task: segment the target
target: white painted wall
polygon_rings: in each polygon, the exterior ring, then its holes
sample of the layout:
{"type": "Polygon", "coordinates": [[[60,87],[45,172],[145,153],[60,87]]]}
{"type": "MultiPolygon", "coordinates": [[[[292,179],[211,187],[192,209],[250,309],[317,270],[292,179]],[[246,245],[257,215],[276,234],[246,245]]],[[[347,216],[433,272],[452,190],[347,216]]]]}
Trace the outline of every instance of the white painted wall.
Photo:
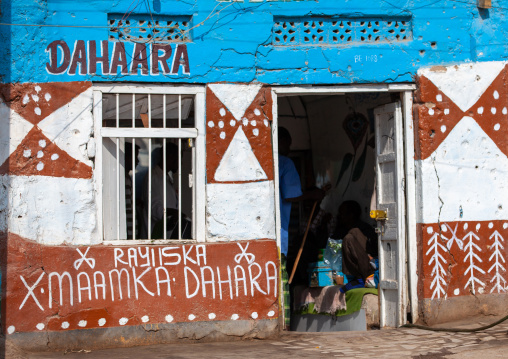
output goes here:
{"type": "Polygon", "coordinates": [[[28,133],[33,128],[33,124],[26,120],[21,116],[6,105],[0,97],[0,167],[16,149],[28,133]]]}
{"type": "Polygon", "coordinates": [[[464,117],[453,129],[432,155],[426,159],[417,161],[417,177],[420,191],[419,197],[423,206],[418,219],[419,223],[431,223],[457,221],[470,221],[503,220],[508,219],[508,158],[496,145],[492,140],[471,117],[464,117]],[[462,218],[459,214],[462,207],[462,218]]]}
{"type": "Polygon", "coordinates": [[[46,136],[60,148],[65,151],[74,158],[90,166],[94,165],[88,156],[93,157],[95,151],[94,142],[90,140],[93,133],[92,96],[92,89],[90,88],[79,95],[68,103],[52,113],[39,123],[38,126],[46,136]],[[89,142],[92,148],[89,154],[88,150],[88,146],[89,142]]]}
{"type": "Polygon", "coordinates": [[[263,182],[240,183],[235,184],[219,183],[207,184],[207,241],[232,240],[242,240],[262,238],[266,238],[275,239],[275,216],[274,193],[274,185],[273,181],[261,181],[263,182]]]}
{"type": "MultiPolygon", "coordinates": [[[[44,244],[90,244],[99,243],[97,224],[96,198],[92,179],[82,179],[40,176],[16,176],[2,175],[0,179],[0,232],[10,232],[44,244]]],[[[93,167],[91,157],[95,156],[95,148],[93,140],[92,90],[88,89],[41,121],[37,125],[45,135],[61,149],[75,159],[93,167]]],[[[0,130],[0,164],[4,162],[15,150],[34,126],[0,100],[0,128],[9,128],[9,132],[0,130]]]]}
{"type": "Polygon", "coordinates": [[[97,227],[96,214],[96,207],[93,182],[91,179],[60,178],[43,176],[6,176],[0,176],[0,232],[8,231],[34,241],[44,244],[93,244],[100,243],[97,227]]]}
{"type": "Polygon", "coordinates": [[[251,104],[258,93],[262,86],[261,84],[242,85],[238,84],[208,84],[209,87],[221,102],[225,105],[238,122],[241,120],[247,109],[251,104]]]}
{"type": "Polygon", "coordinates": [[[443,66],[427,68],[423,68],[418,71],[418,75],[423,75],[429,79],[463,111],[467,111],[470,107],[474,105],[496,77],[497,77],[506,64],[506,62],[478,62],[476,63],[466,63],[458,65],[445,67],[443,66]]]}

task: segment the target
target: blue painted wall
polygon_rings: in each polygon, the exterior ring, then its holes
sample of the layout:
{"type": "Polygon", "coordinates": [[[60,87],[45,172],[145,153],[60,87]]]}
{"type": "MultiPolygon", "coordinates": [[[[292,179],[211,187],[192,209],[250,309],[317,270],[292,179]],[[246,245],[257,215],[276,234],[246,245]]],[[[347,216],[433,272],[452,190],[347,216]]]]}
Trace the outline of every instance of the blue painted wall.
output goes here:
{"type": "MultiPolygon", "coordinates": [[[[479,11],[474,0],[437,1],[433,0],[406,1],[402,0],[378,1],[343,0],[297,1],[267,1],[221,2],[214,0],[119,0],[115,1],[101,0],[77,2],[73,0],[13,0],[1,2],[2,18],[0,28],[0,40],[4,62],[0,62],[0,82],[50,82],[88,80],[93,81],[164,82],[204,83],[221,81],[234,82],[260,82],[272,84],[308,84],[398,82],[410,82],[420,66],[441,65],[472,61],[506,60],[508,27],[506,16],[508,1],[492,1],[493,9],[479,11]],[[73,75],[68,74],[52,75],[45,70],[50,54],[45,50],[54,40],[63,40],[69,45],[71,53],[76,40],[108,40],[108,14],[129,14],[151,14],[155,16],[192,15],[192,42],[187,45],[190,75],[182,74],[183,66],[179,68],[179,74],[139,75],[73,75]],[[403,42],[359,43],[350,45],[300,46],[272,46],[272,29],[274,17],[374,17],[411,17],[413,40],[403,42]],[[27,25],[53,25],[49,26],[31,26],[27,25]],[[4,24],[23,24],[15,26],[4,24]]],[[[126,44],[127,54],[132,54],[133,44],[126,44]]],[[[110,58],[114,42],[109,42],[110,58]]]]}

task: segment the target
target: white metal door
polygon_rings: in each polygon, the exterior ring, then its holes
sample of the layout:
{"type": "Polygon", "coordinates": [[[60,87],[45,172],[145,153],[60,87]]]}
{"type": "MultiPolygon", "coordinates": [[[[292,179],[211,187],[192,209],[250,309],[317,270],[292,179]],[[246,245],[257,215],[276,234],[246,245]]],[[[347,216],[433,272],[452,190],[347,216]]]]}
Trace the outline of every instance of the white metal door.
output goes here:
{"type": "Polygon", "coordinates": [[[380,327],[396,327],[405,323],[406,318],[405,241],[405,202],[404,195],[403,126],[401,106],[398,101],[375,109],[376,163],[376,174],[377,210],[387,211],[387,219],[378,221],[380,281],[379,285],[380,305],[380,327]]]}

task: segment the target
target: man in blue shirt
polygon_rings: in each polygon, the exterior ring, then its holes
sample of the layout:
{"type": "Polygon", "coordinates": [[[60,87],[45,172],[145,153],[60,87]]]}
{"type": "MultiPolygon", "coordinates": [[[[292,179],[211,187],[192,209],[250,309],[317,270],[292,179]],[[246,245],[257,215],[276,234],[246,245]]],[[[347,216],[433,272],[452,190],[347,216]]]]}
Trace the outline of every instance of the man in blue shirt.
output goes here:
{"type": "Polygon", "coordinates": [[[288,235],[291,207],[291,203],[307,200],[313,200],[317,201],[323,199],[326,191],[318,189],[302,192],[300,178],[293,162],[287,155],[289,154],[292,141],[291,135],[287,129],[283,127],[278,127],[279,168],[279,180],[280,202],[281,234],[281,266],[282,278],[284,285],[283,289],[284,293],[285,325],[289,330],[290,316],[290,297],[287,272],[286,267],[286,258],[288,250],[288,235]]]}

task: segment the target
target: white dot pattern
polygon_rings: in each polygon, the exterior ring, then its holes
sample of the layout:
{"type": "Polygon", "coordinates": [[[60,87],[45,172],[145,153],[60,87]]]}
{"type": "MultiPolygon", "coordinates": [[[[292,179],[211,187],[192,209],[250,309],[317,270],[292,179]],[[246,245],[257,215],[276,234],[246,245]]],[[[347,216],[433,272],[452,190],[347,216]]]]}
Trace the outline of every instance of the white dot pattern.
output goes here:
{"type": "Polygon", "coordinates": [[[224,108],[221,108],[219,111],[220,114],[223,118],[226,114],[226,112],[224,108]]]}
{"type": "Polygon", "coordinates": [[[450,111],[449,109],[444,109],[444,114],[447,115],[451,112],[450,111]]]}
{"type": "Polygon", "coordinates": [[[237,314],[233,314],[231,317],[232,320],[237,320],[239,317],[239,315],[237,314]]]}
{"type": "Polygon", "coordinates": [[[64,329],[68,329],[69,327],[69,323],[67,321],[63,321],[65,322],[62,322],[61,327],[64,329]]]}
{"type": "Polygon", "coordinates": [[[23,155],[26,159],[27,158],[31,156],[31,151],[29,148],[28,150],[24,150],[23,155]]]}
{"type": "Polygon", "coordinates": [[[43,330],[45,327],[46,326],[42,323],[38,323],[36,326],[37,329],[39,330],[43,330]]]}
{"type": "Polygon", "coordinates": [[[432,109],[429,109],[428,113],[430,114],[428,115],[434,115],[434,109],[430,108],[432,109]]]}
{"type": "Polygon", "coordinates": [[[258,317],[258,313],[257,312],[253,312],[251,315],[251,316],[253,319],[257,319],[258,317]]]}
{"type": "Polygon", "coordinates": [[[226,135],[224,131],[223,130],[220,134],[220,138],[223,139],[225,139],[226,135]]]}
{"type": "Polygon", "coordinates": [[[496,114],[497,110],[495,107],[492,107],[491,109],[491,113],[494,114],[496,114]]]}
{"type": "Polygon", "coordinates": [[[48,93],[46,93],[45,95],[45,99],[48,103],[50,101],[51,97],[52,96],[48,93]]]}
{"type": "Polygon", "coordinates": [[[51,160],[53,160],[53,161],[58,159],[59,157],[59,155],[55,153],[56,154],[52,154],[51,156],[51,160]]]}
{"type": "Polygon", "coordinates": [[[11,334],[15,332],[15,327],[13,326],[9,326],[7,330],[8,334],[11,334]]]}
{"type": "Polygon", "coordinates": [[[141,320],[143,323],[147,323],[149,321],[149,317],[146,315],[142,317],[141,320]]]}
{"type": "Polygon", "coordinates": [[[434,231],[432,226],[428,226],[430,227],[427,227],[427,232],[428,234],[432,234],[433,232],[434,231]]]}
{"type": "Polygon", "coordinates": [[[166,315],[165,318],[166,322],[170,323],[171,322],[172,322],[174,318],[172,318],[174,317],[170,315],[166,315]]]}
{"type": "Polygon", "coordinates": [[[106,324],[106,320],[105,318],[101,318],[100,320],[99,318],[98,325],[102,327],[103,326],[106,324]]]}
{"type": "Polygon", "coordinates": [[[442,96],[443,95],[439,94],[436,96],[436,100],[439,102],[443,101],[442,100],[442,96]]]}
{"type": "Polygon", "coordinates": [[[192,314],[191,313],[188,317],[189,320],[193,321],[196,317],[196,316],[192,314]]]}
{"type": "Polygon", "coordinates": [[[81,327],[85,327],[87,325],[87,321],[85,320],[81,320],[80,322],[79,320],[78,326],[81,327]]]}
{"type": "Polygon", "coordinates": [[[253,129],[253,135],[257,137],[259,135],[259,131],[256,127],[256,129],[253,129]]]}
{"type": "Polygon", "coordinates": [[[44,140],[40,140],[39,142],[39,146],[43,148],[47,147],[46,146],[46,141],[44,140]]]}
{"type": "Polygon", "coordinates": [[[123,317],[119,320],[119,324],[122,325],[122,326],[127,324],[128,320],[128,318],[123,317]]]}
{"type": "Polygon", "coordinates": [[[35,114],[40,116],[41,114],[41,109],[38,107],[37,106],[34,110],[35,114]]]}
{"type": "Polygon", "coordinates": [[[42,171],[44,168],[44,164],[41,162],[39,162],[36,167],[37,171],[42,171]]]}
{"type": "Polygon", "coordinates": [[[500,124],[498,123],[494,125],[494,130],[497,131],[500,129],[500,124]]]}
{"type": "Polygon", "coordinates": [[[230,122],[230,126],[234,127],[236,125],[236,121],[235,120],[231,120],[230,122]]]}
{"type": "Polygon", "coordinates": [[[218,128],[223,128],[224,126],[224,122],[223,121],[219,121],[218,126],[220,127],[218,128]]]}
{"type": "Polygon", "coordinates": [[[479,107],[477,110],[478,115],[479,114],[483,114],[484,108],[483,107],[479,107]]]}
{"type": "Polygon", "coordinates": [[[208,316],[209,319],[212,320],[216,318],[216,315],[214,313],[210,313],[208,316]]]}
{"type": "Polygon", "coordinates": [[[499,99],[499,94],[497,90],[495,91],[494,91],[493,95],[494,99],[497,99],[495,100],[499,99]]]}
{"type": "Polygon", "coordinates": [[[443,125],[441,127],[441,132],[444,132],[442,133],[446,132],[446,127],[447,126],[443,125]]]}
{"type": "Polygon", "coordinates": [[[213,121],[209,121],[208,124],[209,127],[212,128],[214,127],[214,122],[213,121]]]}

